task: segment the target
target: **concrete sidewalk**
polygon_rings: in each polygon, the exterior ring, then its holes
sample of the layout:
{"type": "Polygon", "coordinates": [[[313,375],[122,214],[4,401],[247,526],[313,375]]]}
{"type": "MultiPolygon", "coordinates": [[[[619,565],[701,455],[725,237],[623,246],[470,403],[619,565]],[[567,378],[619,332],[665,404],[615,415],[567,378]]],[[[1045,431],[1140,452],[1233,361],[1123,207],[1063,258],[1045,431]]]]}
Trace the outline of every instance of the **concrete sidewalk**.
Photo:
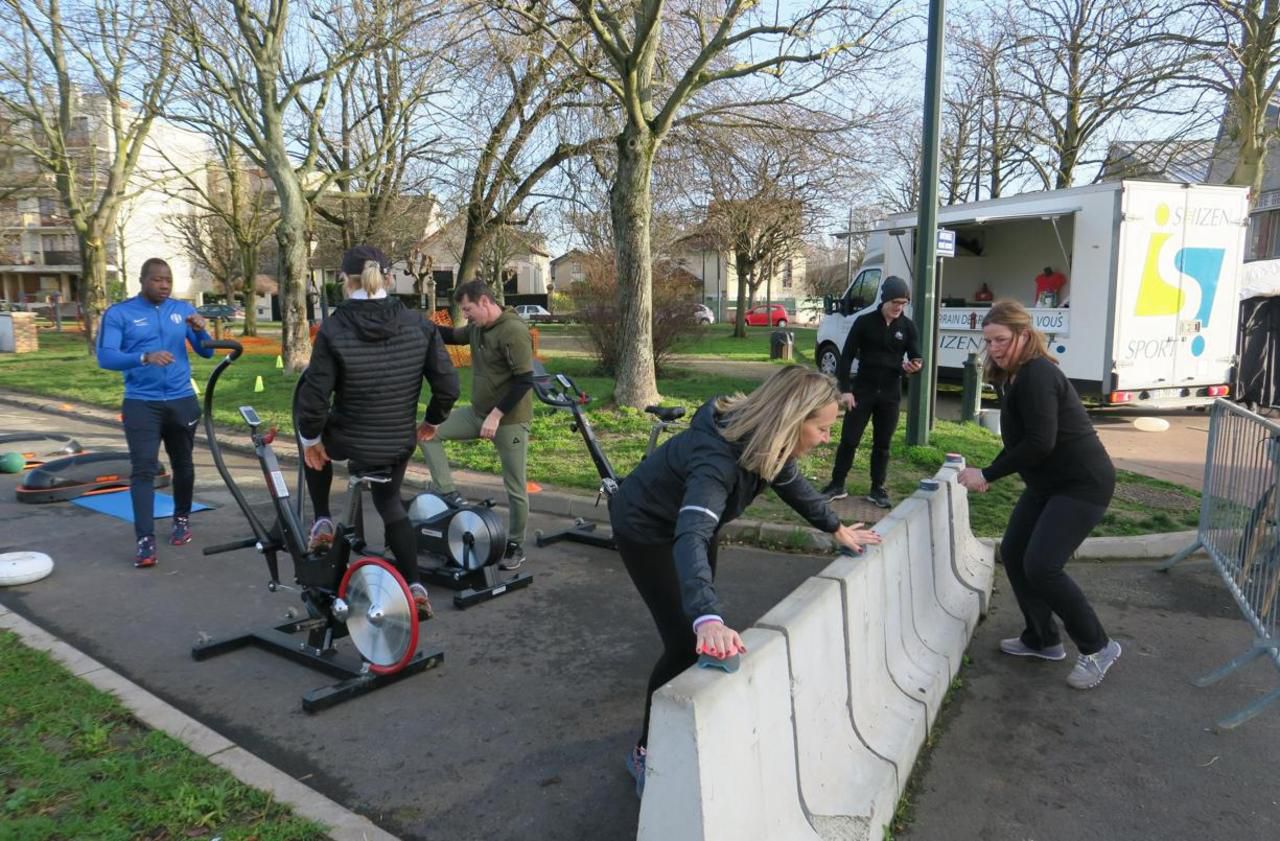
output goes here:
{"type": "Polygon", "coordinates": [[[909,827],[895,836],[913,841],[1198,841],[1209,839],[1260,841],[1280,837],[1280,797],[1276,788],[1276,759],[1280,746],[1280,701],[1234,731],[1216,732],[1214,722],[1274,690],[1279,678],[1271,660],[1260,659],[1210,688],[1197,688],[1190,683],[1247,650],[1253,636],[1209,562],[1189,561],[1162,575],[1152,563],[1074,563],[1068,568],[1090,598],[1108,632],[1124,646],[1124,653],[1100,688],[1082,693],[1065,686],[1074,658],[1051,664],[998,654],[998,640],[1021,632],[1022,618],[1001,572],[992,611],[973,639],[960,685],[939,719],[932,752],[916,767],[909,827]]]}

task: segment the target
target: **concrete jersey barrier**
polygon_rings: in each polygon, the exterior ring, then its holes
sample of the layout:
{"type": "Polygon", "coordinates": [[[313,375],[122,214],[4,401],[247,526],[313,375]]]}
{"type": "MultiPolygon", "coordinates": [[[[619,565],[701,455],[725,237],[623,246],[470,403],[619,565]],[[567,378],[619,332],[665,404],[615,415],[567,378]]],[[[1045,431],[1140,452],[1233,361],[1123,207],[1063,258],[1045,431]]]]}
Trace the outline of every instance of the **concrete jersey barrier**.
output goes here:
{"type": "Polygon", "coordinates": [[[955,481],[959,465],[950,463],[937,473],[938,487],[907,498],[875,527],[883,542],[857,557],[842,556],[785,598],[742,635],[749,650],[736,674],[690,668],[654,694],[648,745],[648,767],[637,838],[646,841],[879,841],[883,834],[981,614],[987,609],[994,572],[993,552],[974,538],[967,519],[967,491],[955,481]]]}

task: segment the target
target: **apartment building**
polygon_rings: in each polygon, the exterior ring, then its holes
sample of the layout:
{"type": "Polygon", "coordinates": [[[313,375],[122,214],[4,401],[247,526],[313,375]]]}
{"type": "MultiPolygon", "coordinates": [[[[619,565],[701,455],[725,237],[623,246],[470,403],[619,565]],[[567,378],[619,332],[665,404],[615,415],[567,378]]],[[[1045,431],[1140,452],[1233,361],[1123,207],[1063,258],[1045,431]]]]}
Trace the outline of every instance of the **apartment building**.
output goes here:
{"type": "MultiPolygon", "coordinates": [[[[58,301],[74,313],[79,294],[81,268],[78,238],[50,174],[38,167],[31,154],[15,146],[0,143],[0,299],[12,306],[39,307],[58,301]]],[[[153,256],[167,259],[174,273],[174,296],[198,302],[209,285],[181,246],[169,220],[177,214],[191,213],[190,205],[182,200],[176,167],[202,172],[210,156],[208,144],[199,134],[156,119],[131,181],[130,193],[107,240],[108,280],[122,281],[125,295],[137,294],[140,264],[153,256]]],[[[73,151],[82,188],[91,197],[114,153],[114,139],[106,123],[107,110],[100,97],[84,95],[78,104],[75,130],[66,138],[73,151]]],[[[5,126],[6,132],[23,131],[21,126],[5,126]]]]}

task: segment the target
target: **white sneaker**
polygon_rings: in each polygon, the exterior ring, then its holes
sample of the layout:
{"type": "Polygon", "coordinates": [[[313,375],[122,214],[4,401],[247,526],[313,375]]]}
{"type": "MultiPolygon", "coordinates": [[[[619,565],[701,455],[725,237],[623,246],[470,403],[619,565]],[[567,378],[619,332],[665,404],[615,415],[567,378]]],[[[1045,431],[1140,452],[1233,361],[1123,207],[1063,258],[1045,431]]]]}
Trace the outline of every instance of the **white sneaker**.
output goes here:
{"type": "Polygon", "coordinates": [[[1066,657],[1065,647],[1061,644],[1040,649],[1035,649],[1025,645],[1019,637],[1001,639],[999,647],[1003,653],[1015,656],[1032,657],[1053,661],[1063,661],[1066,657]]]}
{"type": "Polygon", "coordinates": [[[1083,690],[1094,688],[1102,682],[1107,672],[1123,653],[1120,644],[1112,639],[1102,650],[1090,655],[1080,654],[1077,663],[1067,678],[1067,683],[1073,688],[1083,690]]]}

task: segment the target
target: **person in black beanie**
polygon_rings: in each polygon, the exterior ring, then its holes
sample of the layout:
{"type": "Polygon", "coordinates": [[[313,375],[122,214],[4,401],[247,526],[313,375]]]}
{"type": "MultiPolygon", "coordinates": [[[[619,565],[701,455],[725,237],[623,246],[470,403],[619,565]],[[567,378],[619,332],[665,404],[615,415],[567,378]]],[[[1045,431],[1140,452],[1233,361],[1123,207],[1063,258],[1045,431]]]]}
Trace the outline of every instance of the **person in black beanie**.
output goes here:
{"type": "Polygon", "coordinates": [[[391,480],[371,485],[371,498],[385,526],[386,542],[422,619],[431,615],[428,593],[418,578],[416,536],[399,493],[407,466],[418,442],[433,437],[438,426],[447,419],[460,393],[457,374],[434,324],[387,294],[391,263],[379,249],[364,245],[351,248],[343,256],[340,275],[349,297],[322,324],[297,396],[295,412],[306,468],[306,481],[316,514],[309,541],[310,551],[324,551],[336,538],[329,498],[333,475],[331,459],[347,459],[350,473],[386,473],[391,480]],[[431,396],[421,424],[416,417],[423,381],[429,383],[431,396]]]}
{"type": "Polygon", "coordinates": [[[882,283],[880,307],[856,319],[846,339],[837,369],[841,405],[846,409],[831,480],[821,493],[832,501],[847,497],[845,483],[861,438],[869,420],[873,427],[870,474],[871,486],[866,498],[879,507],[889,509],[892,503],[885,488],[891,440],[899,419],[902,375],[915,373],[923,367],[917,329],[903,311],[911,299],[907,281],[892,275],[882,283]],[[859,361],[857,372],[850,377],[854,359],[859,361]]]}

